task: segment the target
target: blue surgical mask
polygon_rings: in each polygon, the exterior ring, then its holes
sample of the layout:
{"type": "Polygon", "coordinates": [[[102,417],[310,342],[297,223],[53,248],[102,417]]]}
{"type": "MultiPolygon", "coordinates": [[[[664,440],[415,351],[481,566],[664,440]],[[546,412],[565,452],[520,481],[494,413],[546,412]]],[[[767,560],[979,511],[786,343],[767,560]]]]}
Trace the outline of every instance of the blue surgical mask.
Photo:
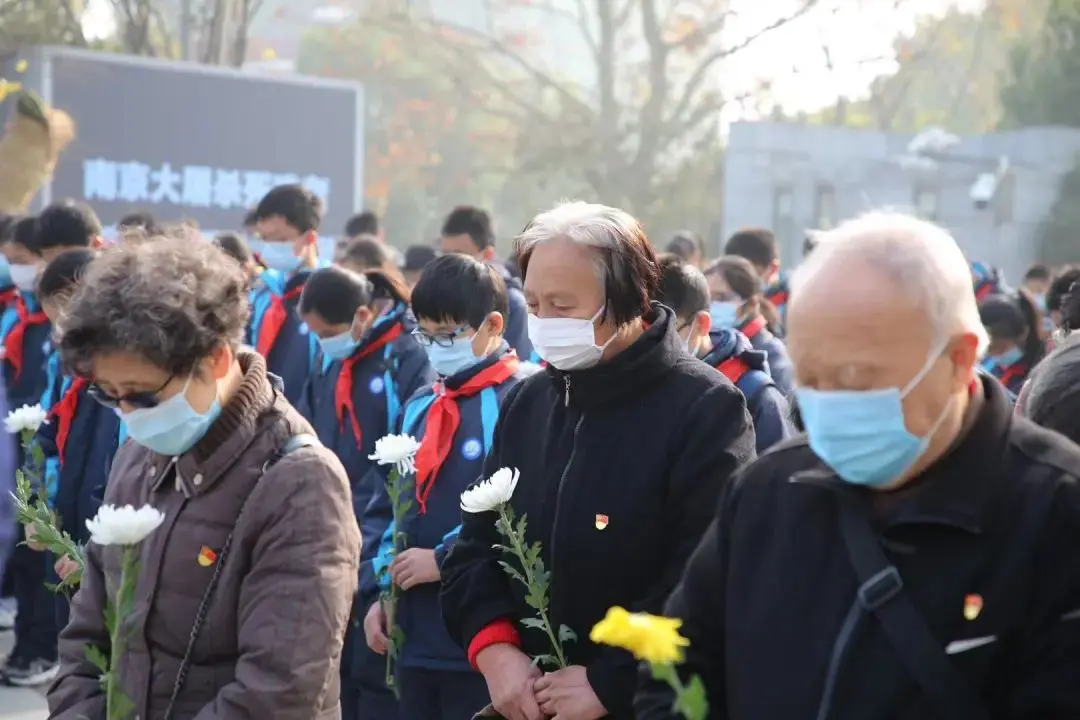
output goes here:
{"type": "Polygon", "coordinates": [[[906,428],[902,401],[923,379],[941,354],[941,350],[933,353],[915,377],[902,389],[896,387],[863,391],[827,391],[796,387],[796,397],[813,452],[843,480],[852,484],[876,487],[888,485],[908,471],[926,451],[931,439],[944,421],[952,404],[951,398],[927,435],[920,437],[913,434],[906,428]]]}
{"type": "Polygon", "coordinates": [[[455,337],[449,347],[432,344],[424,347],[431,366],[437,374],[443,377],[451,377],[474,365],[482,360],[474,355],[471,344],[473,337],[455,337]]]}
{"type": "Polygon", "coordinates": [[[728,301],[713,301],[709,307],[711,325],[713,329],[727,329],[734,328],[737,323],[737,315],[739,303],[728,301]]]}
{"type": "Polygon", "coordinates": [[[990,355],[983,359],[983,368],[992,373],[995,368],[1002,369],[1008,368],[1020,361],[1023,357],[1023,350],[1015,345],[1013,348],[999,355],[990,355]]]}
{"type": "Polygon", "coordinates": [[[120,416],[127,428],[128,435],[137,443],[161,455],[178,456],[187,452],[202,438],[221,413],[221,406],[216,398],[207,413],[197,413],[186,398],[186,393],[191,381],[190,375],[182,391],[152,408],[138,409],[128,413],[121,412],[120,416]]]}
{"type": "Polygon", "coordinates": [[[293,242],[272,242],[264,241],[260,248],[259,255],[265,266],[269,269],[285,273],[295,272],[301,264],[301,259],[295,253],[293,242]]]}
{"type": "Polygon", "coordinates": [[[360,345],[361,340],[354,338],[352,334],[352,328],[342,333],[328,338],[319,338],[318,341],[324,355],[334,361],[341,361],[351,356],[360,345]]]}

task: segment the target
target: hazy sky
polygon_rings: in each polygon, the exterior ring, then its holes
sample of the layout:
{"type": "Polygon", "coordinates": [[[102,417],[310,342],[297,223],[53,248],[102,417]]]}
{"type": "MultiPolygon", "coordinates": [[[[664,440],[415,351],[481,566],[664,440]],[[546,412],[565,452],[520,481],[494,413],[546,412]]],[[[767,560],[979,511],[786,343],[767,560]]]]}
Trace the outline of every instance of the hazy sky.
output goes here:
{"type": "MultiPolygon", "coordinates": [[[[725,92],[733,96],[742,95],[764,80],[771,84],[773,100],[790,111],[813,110],[832,103],[838,95],[858,95],[864,92],[873,78],[896,68],[890,45],[898,33],[911,31],[917,16],[928,14],[939,14],[952,5],[973,11],[984,5],[985,0],[820,0],[820,7],[806,16],[772,32],[727,61],[720,74],[725,92]],[[834,69],[829,70],[823,47],[828,47],[834,69]]],[[[731,0],[737,16],[729,29],[733,40],[747,35],[792,11],[802,0],[731,0]]],[[[112,21],[108,0],[90,0],[84,23],[88,35],[101,36],[111,32],[112,21]]],[[[743,108],[730,107],[725,119],[729,121],[745,115],[743,108]]]]}

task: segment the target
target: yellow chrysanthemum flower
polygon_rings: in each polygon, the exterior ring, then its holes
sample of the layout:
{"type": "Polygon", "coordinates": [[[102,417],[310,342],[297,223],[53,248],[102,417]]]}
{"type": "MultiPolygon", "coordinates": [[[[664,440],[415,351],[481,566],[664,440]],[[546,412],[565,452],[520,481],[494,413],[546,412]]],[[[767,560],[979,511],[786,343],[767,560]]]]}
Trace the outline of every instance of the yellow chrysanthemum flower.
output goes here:
{"type": "Polygon", "coordinates": [[[637,659],[660,665],[678,663],[682,658],[682,648],[689,646],[689,640],[678,633],[682,620],[641,613],[631,613],[620,607],[611,607],[603,619],[591,629],[590,638],[593,642],[621,648],[630,651],[637,659]]]}

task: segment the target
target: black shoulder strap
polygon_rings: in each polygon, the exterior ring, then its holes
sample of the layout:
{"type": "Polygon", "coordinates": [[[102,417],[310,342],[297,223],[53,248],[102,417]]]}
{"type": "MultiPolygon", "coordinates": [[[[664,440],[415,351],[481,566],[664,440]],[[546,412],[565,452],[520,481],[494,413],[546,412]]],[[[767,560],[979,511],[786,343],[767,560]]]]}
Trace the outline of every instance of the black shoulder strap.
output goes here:
{"type": "MultiPolygon", "coordinates": [[[[190,633],[184,656],[181,660],[174,682],[174,686],[164,716],[164,720],[172,720],[177,699],[184,686],[189,670],[195,645],[204,624],[207,613],[219,582],[221,570],[230,555],[235,528],[244,512],[251,494],[249,494],[242,504],[235,522],[218,554],[211,577],[202,597],[190,633]]],[[[321,445],[318,438],[310,434],[297,434],[289,438],[281,447],[277,449],[263,465],[262,474],[284,457],[302,448],[321,445]]],[[[261,474],[257,480],[263,479],[261,474]]]]}
{"type": "Polygon", "coordinates": [[[308,447],[318,446],[321,444],[317,437],[310,434],[303,433],[292,436],[268,458],[263,467],[263,474],[286,456],[298,450],[308,447]]]}
{"type": "Polygon", "coordinates": [[[943,717],[970,720],[990,720],[989,711],[969,683],[950,662],[941,644],[935,637],[903,586],[899,571],[888,559],[881,547],[880,540],[854,498],[846,495],[839,498],[838,509],[839,524],[849,556],[859,581],[858,600],[864,611],[876,617],[906,667],[931,703],[943,717]]]}

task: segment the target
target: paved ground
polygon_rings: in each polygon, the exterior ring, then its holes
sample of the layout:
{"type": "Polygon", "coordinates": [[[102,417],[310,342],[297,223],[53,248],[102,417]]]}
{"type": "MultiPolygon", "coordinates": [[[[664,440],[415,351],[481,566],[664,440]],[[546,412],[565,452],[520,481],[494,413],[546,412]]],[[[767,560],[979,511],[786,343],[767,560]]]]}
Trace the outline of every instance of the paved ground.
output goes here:
{"type": "MultiPolygon", "coordinates": [[[[44,688],[37,690],[18,688],[13,688],[0,685],[0,720],[47,720],[47,707],[43,696],[44,688]]],[[[9,631],[0,632],[0,656],[6,656],[10,649],[13,641],[13,634],[9,631]]]]}

